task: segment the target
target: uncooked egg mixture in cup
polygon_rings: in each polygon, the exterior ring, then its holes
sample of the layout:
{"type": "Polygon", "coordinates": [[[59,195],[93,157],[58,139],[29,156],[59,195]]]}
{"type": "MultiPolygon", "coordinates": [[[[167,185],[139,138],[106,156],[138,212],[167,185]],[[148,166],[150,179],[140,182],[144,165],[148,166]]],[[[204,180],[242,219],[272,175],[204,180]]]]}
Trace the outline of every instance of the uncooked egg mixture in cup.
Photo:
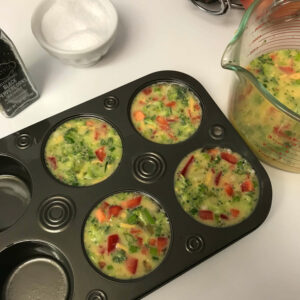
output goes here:
{"type": "Polygon", "coordinates": [[[147,274],[153,270],[161,263],[165,256],[168,248],[171,234],[169,221],[165,213],[159,205],[149,197],[140,193],[124,192],[110,196],[103,201],[92,211],[87,220],[84,231],[84,243],[87,254],[94,266],[107,275],[115,278],[124,279],[138,278],[147,274]]]}
{"type": "Polygon", "coordinates": [[[251,232],[263,223],[267,216],[271,205],[272,191],[270,181],[264,169],[199,82],[185,74],[173,71],[162,71],[148,75],[31,126],[0,140],[0,187],[3,221],[0,225],[0,283],[1,297],[6,300],[42,299],[47,300],[51,294],[58,300],[80,300],[85,299],[126,300],[137,299],[142,297],[251,232]],[[13,212],[13,219],[5,218],[13,212]],[[33,288],[39,282],[40,289],[33,288]]]}
{"type": "Polygon", "coordinates": [[[136,95],[133,101],[131,109],[131,118],[134,126],[142,136],[151,141],[162,144],[172,144],[184,141],[193,135],[199,127],[202,115],[202,111],[199,100],[187,86],[176,83],[171,83],[161,82],[146,87],[136,95]]]}
{"type": "Polygon", "coordinates": [[[49,170],[55,178],[71,186],[87,186],[95,184],[104,180],[112,174],[118,166],[122,156],[122,145],[120,137],[114,128],[104,121],[96,118],[86,118],[77,118],[67,121],[61,125],[52,133],[47,142],[45,149],[45,160],[49,170]]]}

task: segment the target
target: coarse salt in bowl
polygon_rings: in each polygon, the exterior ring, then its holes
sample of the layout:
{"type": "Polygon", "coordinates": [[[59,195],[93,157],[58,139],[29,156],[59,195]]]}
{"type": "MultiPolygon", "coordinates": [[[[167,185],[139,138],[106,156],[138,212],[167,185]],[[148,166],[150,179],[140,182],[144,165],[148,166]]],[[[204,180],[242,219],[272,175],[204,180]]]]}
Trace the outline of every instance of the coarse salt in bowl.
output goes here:
{"type": "Polygon", "coordinates": [[[98,62],[101,58],[109,49],[114,41],[118,20],[117,12],[112,4],[109,0],[44,0],[38,6],[33,14],[31,22],[32,32],[42,47],[52,55],[58,58],[65,63],[80,67],[85,67],[93,65],[98,62]]]}

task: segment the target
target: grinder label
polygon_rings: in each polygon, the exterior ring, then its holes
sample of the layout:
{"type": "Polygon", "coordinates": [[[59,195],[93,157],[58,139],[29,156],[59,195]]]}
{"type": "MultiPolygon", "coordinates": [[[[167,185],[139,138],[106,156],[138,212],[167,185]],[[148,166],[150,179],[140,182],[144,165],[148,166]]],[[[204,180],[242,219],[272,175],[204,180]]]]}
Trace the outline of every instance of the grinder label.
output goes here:
{"type": "Polygon", "coordinates": [[[23,63],[13,44],[3,32],[4,31],[0,31],[0,103],[3,109],[7,116],[11,117],[15,115],[37,99],[38,97],[38,93],[31,82],[28,76],[23,63]]]}

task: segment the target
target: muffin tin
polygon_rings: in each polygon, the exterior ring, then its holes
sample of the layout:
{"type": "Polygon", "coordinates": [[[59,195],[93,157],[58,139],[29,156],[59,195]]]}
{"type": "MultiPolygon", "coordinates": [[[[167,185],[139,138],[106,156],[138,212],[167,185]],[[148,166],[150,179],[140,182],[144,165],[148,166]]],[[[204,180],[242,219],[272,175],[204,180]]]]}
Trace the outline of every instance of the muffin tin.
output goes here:
{"type": "Polygon", "coordinates": [[[44,300],[50,299],[87,300],[98,299],[117,300],[135,299],[140,298],[246,235],[263,223],[270,210],[272,195],[271,184],[267,174],[259,162],[199,82],[185,74],[173,71],[161,71],[146,76],[10,135],[0,140],[0,193],[5,196],[9,194],[14,201],[0,200],[1,215],[10,214],[13,209],[15,219],[0,224],[0,289],[4,300],[28,299],[25,296],[43,296],[44,300]],[[171,229],[171,239],[169,248],[164,260],[155,270],[143,277],[130,280],[120,280],[107,277],[93,267],[89,261],[85,252],[83,242],[83,231],[86,218],[95,206],[110,195],[128,190],[144,193],[155,199],[162,207],[169,218],[171,229]],[[175,195],[174,188],[174,175],[179,163],[186,155],[199,148],[207,149],[215,147],[228,148],[244,157],[253,167],[258,178],[260,194],[255,210],[247,219],[237,225],[221,228],[211,227],[200,223],[184,212],[175,195]],[[98,117],[112,125],[120,135],[123,147],[123,154],[119,166],[109,178],[93,186],[77,187],[69,186],[56,180],[48,170],[44,161],[44,148],[48,138],[58,125],[67,120],[81,116],[98,117]],[[157,144],[143,138],[135,129],[130,120],[130,108],[135,95],[142,89],[156,82],[174,82],[183,84],[190,88],[200,100],[203,116],[199,127],[195,134],[186,141],[171,145],[157,144]],[[9,192],[2,186],[14,186],[14,181],[18,188],[24,187],[22,198],[12,187],[9,192]],[[47,276],[47,286],[39,279],[47,276]],[[61,278],[58,286],[56,279],[61,278]]]}

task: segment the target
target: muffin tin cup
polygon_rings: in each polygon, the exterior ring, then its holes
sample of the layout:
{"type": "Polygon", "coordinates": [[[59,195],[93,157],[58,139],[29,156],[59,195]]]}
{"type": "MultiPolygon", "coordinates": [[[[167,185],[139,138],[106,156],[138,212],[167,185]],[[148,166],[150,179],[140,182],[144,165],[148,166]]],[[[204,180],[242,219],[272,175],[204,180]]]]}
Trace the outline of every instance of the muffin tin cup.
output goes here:
{"type": "MultiPolygon", "coordinates": [[[[24,129],[0,140],[0,159],[10,157],[9,167],[0,166],[0,175],[13,175],[25,181],[30,187],[31,197],[30,202],[23,214],[14,224],[0,232],[0,265],[1,270],[8,262],[1,259],[7,251],[21,253],[27,247],[22,241],[38,241],[54,250],[51,257],[57,263],[57,257],[65,257],[58,262],[66,272],[69,282],[68,300],[96,299],[123,300],[140,298],[243,237],[262,224],[270,211],[272,195],[271,183],[265,170],[199,82],[185,74],[173,71],[161,71],[146,76],[24,129]],[[171,227],[171,242],[167,255],[159,267],[143,277],[125,281],[107,278],[91,266],[86,256],[82,238],[82,234],[86,218],[94,206],[109,195],[130,190],[144,193],[155,199],[164,209],[169,219],[171,227]],[[184,211],[177,200],[174,190],[174,175],[179,162],[188,154],[198,148],[228,148],[238,153],[249,162],[255,171],[259,182],[260,193],[258,202],[254,211],[249,217],[239,224],[223,228],[210,227],[197,222],[184,211]],[[123,155],[118,167],[112,175],[103,181],[92,186],[78,187],[68,186],[55,179],[47,169],[44,163],[44,146],[50,134],[62,121],[79,116],[96,116],[112,125],[120,135],[123,147],[123,155]],[[133,98],[142,88],[156,82],[175,82],[187,85],[200,100],[203,116],[198,130],[186,141],[171,145],[156,144],[143,138],[135,129],[130,120],[130,109],[133,98]],[[15,164],[22,166],[14,169],[15,164]],[[14,249],[15,244],[21,245],[14,249]]],[[[9,280],[9,276],[18,266],[11,262],[12,269],[2,275],[1,284],[9,280]]]]}
{"type": "Polygon", "coordinates": [[[102,276],[110,280],[116,281],[120,283],[129,283],[132,281],[140,280],[143,279],[153,272],[156,272],[161,266],[164,262],[167,256],[168,256],[169,250],[172,246],[172,235],[173,237],[172,230],[173,232],[172,224],[170,221],[169,217],[166,213],[165,209],[157,199],[155,199],[152,195],[148,194],[147,193],[140,190],[139,191],[135,190],[121,190],[111,194],[107,195],[97,203],[96,204],[88,213],[84,222],[84,226],[81,234],[82,234],[82,240],[84,240],[84,235],[85,227],[86,226],[88,217],[90,216],[92,212],[95,208],[97,206],[104,201],[105,201],[110,197],[112,197],[120,193],[132,193],[141,196],[145,196],[159,207],[165,215],[165,217],[169,224],[170,235],[169,239],[170,241],[168,247],[167,245],[167,250],[163,257],[161,262],[151,271],[146,273],[142,276],[131,279],[124,279],[110,276],[94,265],[93,264],[87,254],[87,253],[84,242],[83,243],[83,251],[85,252],[86,258],[89,262],[90,264],[95,270],[97,272],[102,276]]]}
{"type": "Polygon", "coordinates": [[[33,299],[42,298],[46,300],[57,299],[59,300],[70,299],[72,296],[73,285],[72,274],[69,264],[64,256],[56,247],[41,241],[22,241],[8,247],[0,253],[0,262],[2,267],[0,277],[1,299],[13,300],[24,299],[33,299]]]}

